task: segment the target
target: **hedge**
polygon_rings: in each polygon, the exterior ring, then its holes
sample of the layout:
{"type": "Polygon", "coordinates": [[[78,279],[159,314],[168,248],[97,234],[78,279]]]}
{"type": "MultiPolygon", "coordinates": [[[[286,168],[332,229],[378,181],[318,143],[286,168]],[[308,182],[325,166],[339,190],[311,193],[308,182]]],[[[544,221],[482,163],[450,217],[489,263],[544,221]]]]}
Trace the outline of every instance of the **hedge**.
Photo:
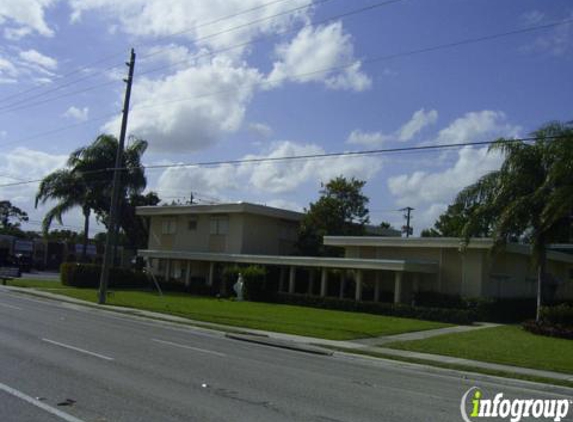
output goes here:
{"type": "Polygon", "coordinates": [[[347,311],[360,312],[372,314],[419,319],[456,324],[471,325],[475,320],[475,312],[465,309],[432,308],[413,306],[402,304],[396,304],[377,302],[361,302],[348,299],[341,299],[330,297],[319,297],[300,294],[276,293],[273,298],[275,302],[285,304],[347,311]]]}
{"type": "Polygon", "coordinates": [[[536,310],[536,300],[529,298],[464,298],[459,295],[452,295],[428,291],[414,294],[414,302],[416,306],[436,308],[459,309],[466,309],[474,312],[478,320],[482,321],[506,323],[515,323],[534,318],[536,310]]]}
{"type": "MultiPolygon", "coordinates": [[[[60,275],[62,284],[66,286],[70,286],[88,288],[95,288],[99,287],[101,272],[101,266],[95,264],[63,263],[60,267],[60,275]]],[[[110,268],[108,287],[138,288],[143,287],[148,287],[150,284],[148,277],[142,272],[136,272],[132,270],[120,268],[110,268]]]]}
{"type": "Polygon", "coordinates": [[[569,326],[573,327],[573,306],[566,304],[562,304],[555,306],[546,306],[541,308],[540,313],[541,320],[546,324],[556,325],[569,326]]]}

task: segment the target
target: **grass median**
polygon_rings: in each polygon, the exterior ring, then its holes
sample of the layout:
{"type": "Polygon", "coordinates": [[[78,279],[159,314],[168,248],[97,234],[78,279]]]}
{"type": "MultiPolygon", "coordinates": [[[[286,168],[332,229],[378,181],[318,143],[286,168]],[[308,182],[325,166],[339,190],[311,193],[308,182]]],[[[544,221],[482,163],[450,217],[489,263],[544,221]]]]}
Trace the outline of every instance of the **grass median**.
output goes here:
{"type": "Polygon", "coordinates": [[[573,374],[573,341],[569,340],[537,335],[527,332],[518,326],[501,326],[462,333],[441,335],[423,340],[406,341],[384,344],[382,347],[418,352],[450,356],[486,362],[573,374]]]}
{"type": "MultiPolygon", "coordinates": [[[[272,331],[335,340],[346,340],[381,336],[441,328],[450,325],[442,323],[360,313],[319,309],[296,306],[254,302],[239,302],[232,300],[193,296],[182,293],[166,293],[161,297],[155,292],[132,290],[116,290],[109,296],[107,304],[151,311],[184,317],[197,321],[217,323],[231,326],[272,331]]],[[[30,287],[96,303],[96,289],[64,287],[60,283],[29,280],[20,280],[18,284],[23,288],[27,283],[30,287]]],[[[9,285],[17,285],[14,281],[9,285]]]]}

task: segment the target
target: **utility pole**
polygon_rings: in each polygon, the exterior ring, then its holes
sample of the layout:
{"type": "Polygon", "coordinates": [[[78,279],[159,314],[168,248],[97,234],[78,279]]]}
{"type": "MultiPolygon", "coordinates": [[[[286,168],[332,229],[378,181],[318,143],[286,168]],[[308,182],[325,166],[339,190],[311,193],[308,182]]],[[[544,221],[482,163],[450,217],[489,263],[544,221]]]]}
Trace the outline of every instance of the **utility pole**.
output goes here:
{"type": "Polygon", "coordinates": [[[403,218],[406,218],[406,226],[402,226],[402,232],[406,232],[406,237],[410,237],[410,236],[413,232],[413,230],[410,224],[411,220],[411,212],[415,209],[409,206],[399,210],[401,211],[405,211],[406,213],[403,218]]]}
{"type": "Polygon", "coordinates": [[[98,304],[105,304],[106,300],[109,272],[113,255],[116,236],[116,227],[118,219],[118,206],[121,189],[121,172],[128,116],[131,91],[135,61],[135,53],[132,47],[130,55],[130,61],[125,64],[129,67],[128,74],[128,78],[124,80],[126,87],[120,135],[116,154],[115,165],[113,171],[112,194],[109,218],[107,226],[108,230],[106,240],[98,294],[98,304]]]}

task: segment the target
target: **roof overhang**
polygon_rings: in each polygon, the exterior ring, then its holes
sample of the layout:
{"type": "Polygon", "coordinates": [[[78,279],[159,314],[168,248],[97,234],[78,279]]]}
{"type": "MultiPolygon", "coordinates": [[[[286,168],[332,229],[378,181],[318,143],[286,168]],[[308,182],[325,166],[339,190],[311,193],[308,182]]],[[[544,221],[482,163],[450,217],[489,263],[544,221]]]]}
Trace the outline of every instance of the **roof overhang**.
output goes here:
{"type": "MultiPolygon", "coordinates": [[[[420,238],[388,237],[366,236],[324,236],[324,244],[330,246],[350,247],[348,246],[393,247],[416,248],[454,248],[458,249],[463,247],[463,239],[459,238],[420,238]]],[[[466,248],[490,249],[493,245],[493,240],[490,238],[475,238],[470,240],[466,248]]]]}
{"type": "Polygon", "coordinates": [[[352,269],[371,270],[380,270],[422,273],[438,273],[438,263],[434,261],[412,260],[391,260],[367,259],[313,257],[291,256],[261,255],[207,253],[161,250],[139,250],[138,255],[143,257],[152,258],[234,263],[303,267],[312,268],[352,269]]]}
{"type": "Polygon", "coordinates": [[[233,203],[210,205],[182,205],[160,206],[144,206],[136,207],[136,214],[142,216],[164,216],[187,215],[210,214],[226,214],[241,213],[258,215],[295,221],[299,221],[303,218],[304,214],[298,212],[256,204],[244,202],[233,203]]]}

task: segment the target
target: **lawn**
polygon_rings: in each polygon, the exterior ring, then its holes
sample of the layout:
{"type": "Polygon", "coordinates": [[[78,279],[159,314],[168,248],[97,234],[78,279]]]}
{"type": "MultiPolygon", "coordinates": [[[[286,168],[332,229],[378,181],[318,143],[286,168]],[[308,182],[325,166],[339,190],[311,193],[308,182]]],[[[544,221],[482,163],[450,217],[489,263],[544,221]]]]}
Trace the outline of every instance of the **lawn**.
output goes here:
{"type": "Polygon", "coordinates": [[[32,279],[22,279],[16,278],[12,280],[6,282],[7,286],[21,287],[28,288],[26,287],[33,288],[62,288],[63,286],[59,280],[32,279]]]}
{"type": "Polygon", "coordinates": [[[456,334],[446,334],[423,340],[408,341],[385,344],[384,347],[419,352],[452,356],[462,358],[495,363],[568,373],[573,374],[573,341],[536,335],[527,332],[518,326],[503,326],[456,334]]]}
{"type": "MultiPolygon", "coordinates": [[[[449,324],[359,313],[328,310],[286,305],[252,302],[238,302],[230,300],[219,300],[215,298],[199,297],[181,293],[166,293],[162,298],[153,292],[141,291],[117,290],[108,299],[108,304],[152,311],[181,316],[198,321],[218,323],[236,327],[250,328],[336,340],[345,340],[396,334],[445,327],[449,324]]],[[[55,283],[43,285],[36,281],[30,281],[31,286],[55,293],[96,303],[96,290],[64,287],[55,283]]],[[[25,284],[25,279],[20,282],[25,284]]]]}

